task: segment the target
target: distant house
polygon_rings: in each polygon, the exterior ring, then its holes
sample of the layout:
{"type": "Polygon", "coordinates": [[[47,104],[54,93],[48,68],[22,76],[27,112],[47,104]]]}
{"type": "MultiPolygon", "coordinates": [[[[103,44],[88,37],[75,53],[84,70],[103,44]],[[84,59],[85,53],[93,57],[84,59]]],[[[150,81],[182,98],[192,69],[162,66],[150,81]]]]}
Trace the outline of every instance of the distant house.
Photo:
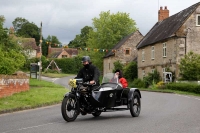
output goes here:
{"type": "Polygon", "coordinates": [[[130,62],[134,60],[138,61],[137,60],[137,52],[136,45],[140,42],[143,37],[143,36],[138,30],[125,37],[115,45],[112,49],[113,50],[109,52],[104,56],[103,63],[103,74],[109,73],[113,71],[114,67],[114,62],[119,61],[123,64],[129,63],[130,62]]]}
{"type": "Polygon", "coordinates": [[[10,38],[11,36],[13,40],[14,40],[22,47],[23,51],[28,58],[31,58],[38,57],[38,52],[37,52],[39,48],[36,44],[35,38],[28,38],[16,37],[14,34],[14,29],[12,26],[10,29],[10,34],[9,32],[10,38]]]}
{"type": "Polygon", "coordinates": [[[138,77],[142,79],[144,77],[149,73],[152,73],[156,68],[164,80],[163,74],[166,70],[168,68],[175,73],[175,77],[178,78],[180,77],[180,73],[179,69],[180,59],[189,52],[192,51],[196,53],[200,54],[200,2],[199,2],[169,17],[169,11],[166,6],[164,9],[161,6],[158,15],[158,21],[145,36],[137,46],[138,52],[138,77]]]}
{"type": "Polygon", "coordinates": [[[78,50],[74,48],[52,48],[50,44],[48,48],[48,58],[71,58],[78,55],[78,50]]]}

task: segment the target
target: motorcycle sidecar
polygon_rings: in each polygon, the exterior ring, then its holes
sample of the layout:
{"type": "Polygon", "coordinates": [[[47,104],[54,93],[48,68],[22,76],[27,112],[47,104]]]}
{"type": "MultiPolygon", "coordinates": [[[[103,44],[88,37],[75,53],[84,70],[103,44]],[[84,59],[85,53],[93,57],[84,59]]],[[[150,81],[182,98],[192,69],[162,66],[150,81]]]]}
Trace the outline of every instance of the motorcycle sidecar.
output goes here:
{"type": "Polygon", "coordinates": [[[115,83],[104,83],[97,89],[99,90],[93,91],[92,92],[92,97],[94,100],[93,105],[96,106],[109,108],[111,107],[115,107],[116,105],[116,101],[120,101],[120,100],[122,96],[123,89],[119,84],[115,83]]]}

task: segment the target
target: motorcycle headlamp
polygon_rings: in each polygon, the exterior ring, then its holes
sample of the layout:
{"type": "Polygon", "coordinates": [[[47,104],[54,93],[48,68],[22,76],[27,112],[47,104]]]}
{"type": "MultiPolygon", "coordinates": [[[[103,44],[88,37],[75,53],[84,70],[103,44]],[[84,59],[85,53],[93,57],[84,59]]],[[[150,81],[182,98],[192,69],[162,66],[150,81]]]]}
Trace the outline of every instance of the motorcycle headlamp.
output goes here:
{"type": "Polygon", "coordinates": [[[76,83],[76,79],[71,79],[69,80],[69,84],[72,88],[76,88],[77,87],[76,83]]]}

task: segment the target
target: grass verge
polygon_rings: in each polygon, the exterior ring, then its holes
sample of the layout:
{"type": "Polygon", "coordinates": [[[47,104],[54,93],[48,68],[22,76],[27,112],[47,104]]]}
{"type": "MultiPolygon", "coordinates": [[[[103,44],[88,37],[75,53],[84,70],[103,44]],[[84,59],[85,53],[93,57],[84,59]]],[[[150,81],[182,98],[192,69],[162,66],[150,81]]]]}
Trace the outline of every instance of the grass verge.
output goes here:
{"type": "Polygon", "coordinates": [[[30,90],[28,91],[18,93],[14,94],[11,96],[3,98],[0,99],[0,114],[5,113],[21,110],[28,109],[50,105],[61,102],[63,98],[63,95],[68,91],[62,86],[58,85],[51,82],[44,81],[40,81],[36,79],[30,79],[30,90]]]}

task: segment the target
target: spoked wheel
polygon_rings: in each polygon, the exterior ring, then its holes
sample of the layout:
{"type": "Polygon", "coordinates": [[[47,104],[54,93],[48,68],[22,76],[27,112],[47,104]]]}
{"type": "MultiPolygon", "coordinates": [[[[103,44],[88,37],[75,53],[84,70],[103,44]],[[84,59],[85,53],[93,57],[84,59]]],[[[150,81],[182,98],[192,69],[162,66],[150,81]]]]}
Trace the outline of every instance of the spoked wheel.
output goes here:
{"type": "Polygon", "coordinates": [[[140,96],[138,92],[134,92],[132,100],[130,102],[130,112],[133,118],[134,117],[138,117],[140,113],[141,109],[141,105],[140,96]]]}
{"type": "Polygon", "coordinates": [[[64,98],[62,102],[61,110],[63,118],[67,121],[69,121],[67,122],[73,121],[77,118],[78,114],[78,111],[76,107],[76,100],[73,98],[68,96],[64,98]]]}
{"type": "Polygon", "coordinates": [[[100,116],[101,112],[96,112],[92,113],[93,116],[96,117],[100,116]]]}

